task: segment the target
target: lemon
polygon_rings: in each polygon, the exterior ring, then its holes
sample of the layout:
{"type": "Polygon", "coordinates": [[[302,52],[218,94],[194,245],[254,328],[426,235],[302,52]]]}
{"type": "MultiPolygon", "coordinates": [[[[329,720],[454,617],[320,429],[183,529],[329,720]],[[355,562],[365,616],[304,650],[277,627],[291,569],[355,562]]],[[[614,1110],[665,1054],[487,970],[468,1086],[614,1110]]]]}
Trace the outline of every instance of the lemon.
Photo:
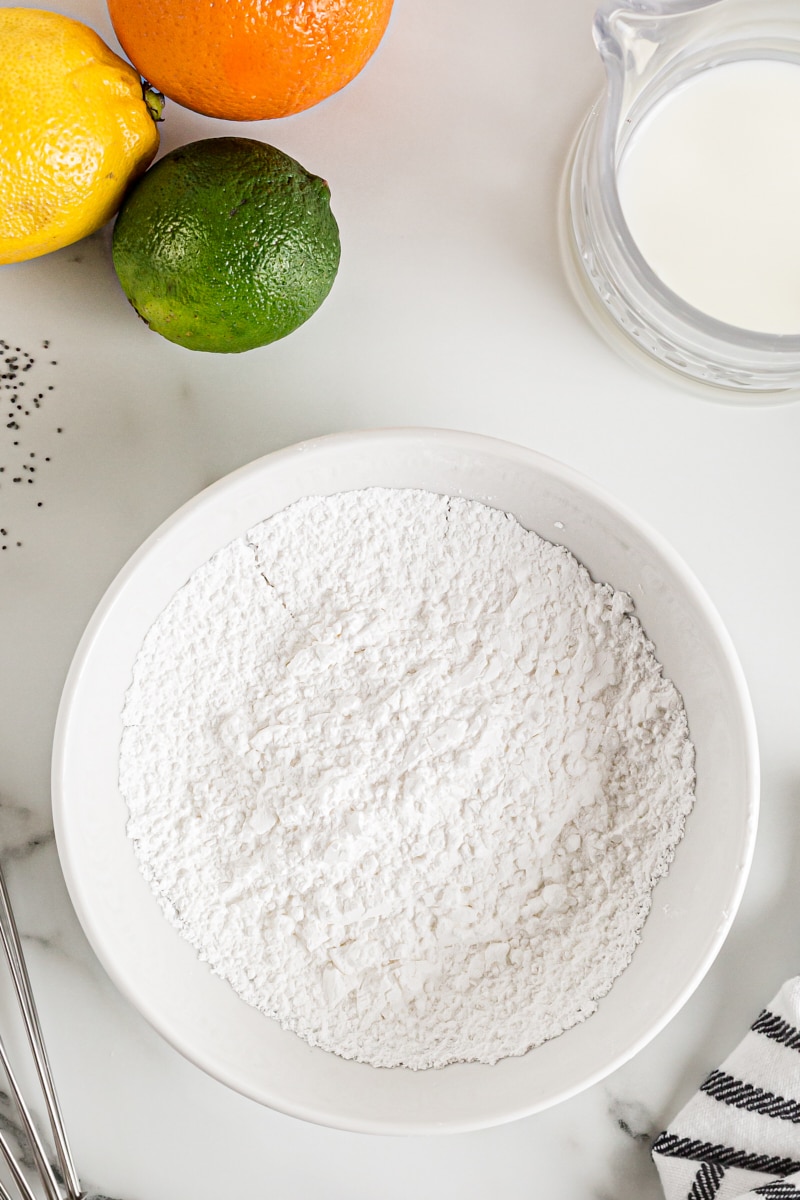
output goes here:
{"type": "Polygon", "coordinates": [[[0,263],[11,263],[34,258],[72,243],[100,228],[116,211],[129,180],[148,166],[158,149],[159,137],[154,117],[144,97],[141,78],[88,27],[60,14],[25,8],[0,8],[0,164],[0,263]]]}
{"type": "Polygon", "coordinates": [[[129,190],[115,223],[112,247],[114,267],[130,303],[151,328],[169,340],[196,351],[241,352],[281,339],[309,318],[327,297],[338,269],[340,253],[339,229],[330,207],[329,185],[274,146],[246,138],[224,137],[191,142],[163,157],[129,190]]]}

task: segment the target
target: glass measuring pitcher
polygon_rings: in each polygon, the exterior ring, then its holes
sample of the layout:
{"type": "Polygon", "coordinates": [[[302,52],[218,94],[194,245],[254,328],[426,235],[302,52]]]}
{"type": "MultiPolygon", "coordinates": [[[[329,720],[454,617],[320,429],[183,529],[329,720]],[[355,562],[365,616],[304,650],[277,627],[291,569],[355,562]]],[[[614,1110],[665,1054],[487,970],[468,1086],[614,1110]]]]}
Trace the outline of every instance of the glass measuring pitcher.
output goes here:
{"type": "MultiPolygon", "coordinates": [[[[560,214],[563,258],[572,287],[585,313],[617,348],[641,361],[643,357],[674,381],[679,377],[716,390],[719,399],[773,400],[800,390],[800,329],[777,333],[732,323],[696,306],[669,286],[642,253],[634,239],[620,199],[620,168],[627,152],[653,115],[704,74],[738,63],[793,64],[800,90],[800,3],[796,0],[631,0],[624,4],[607,0],[596,12],[593,35],[608,78],[605,93],[591,110],[574,143],[565,175],[560,214]]],[[[800,210],[797,217],[797,246],[800,255],[800,210]]],[[[800,303],[800,273],[796,284],[800,303]]],[[[800,129],[800,102],[796,116],[800,129]]]]}

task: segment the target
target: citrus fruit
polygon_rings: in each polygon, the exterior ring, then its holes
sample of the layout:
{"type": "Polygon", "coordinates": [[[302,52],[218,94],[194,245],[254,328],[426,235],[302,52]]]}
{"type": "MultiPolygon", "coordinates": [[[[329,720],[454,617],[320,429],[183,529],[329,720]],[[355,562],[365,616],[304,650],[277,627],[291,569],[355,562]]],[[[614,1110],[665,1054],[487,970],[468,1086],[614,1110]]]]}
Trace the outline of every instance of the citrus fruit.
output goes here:
{"type": "Polygon", "coordinates": [[[282,117],[304,110],[342,88],[362,69],[379,44],[389,19],[393,0],[224,0],[108,0],[108,8],[117,37],[132,63],[154,86],[182,105],[206,115],[227,119],[246,120],[282,117]]]}
{"type": "Polygon", "coordinates": [[[198,141],[178,148],[162,158],[134,185],[121,207],[112,236],[113,263],[124,292],[140,316],[163,337],[191,349],[219,352],[240,352],[275,341],[296,329],[320,306],[333,284],[340,258],[339,228],[331,211],[329,185],[275,147],[247,138],[225,137],[198,141]]]}
{"type": "Polygon", "coordinates": [[[0,8],[0,60],[4,65],[0,78],[0,263],[12,263],[36,257],[72,243],[100,228],[116,211],[129,180],[148,166],[159,145],[158,130],[137,73],[106,46],[96,33],[79,22],[56,13],[24,8],[0,8]]]}

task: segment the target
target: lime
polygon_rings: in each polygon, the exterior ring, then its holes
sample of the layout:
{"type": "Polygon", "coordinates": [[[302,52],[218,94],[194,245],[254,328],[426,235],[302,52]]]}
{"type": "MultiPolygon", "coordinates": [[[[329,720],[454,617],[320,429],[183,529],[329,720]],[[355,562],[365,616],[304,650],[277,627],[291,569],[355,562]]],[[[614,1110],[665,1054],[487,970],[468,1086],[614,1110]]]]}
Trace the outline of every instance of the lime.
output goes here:
{"type": "Polygon", "coordinates": [[[131,304],[152,329],[169,340],[192,349],[215,352],[240,352],[270,343],[289,334],[310,317],[329,294],[341,258],[338,227],[330,208],[328,184],[275,147],[243,137],[220,137],[183,145],[158,161],[132,188],[119,211],[113,234],[113,259],[118,278],[131,304]]]}

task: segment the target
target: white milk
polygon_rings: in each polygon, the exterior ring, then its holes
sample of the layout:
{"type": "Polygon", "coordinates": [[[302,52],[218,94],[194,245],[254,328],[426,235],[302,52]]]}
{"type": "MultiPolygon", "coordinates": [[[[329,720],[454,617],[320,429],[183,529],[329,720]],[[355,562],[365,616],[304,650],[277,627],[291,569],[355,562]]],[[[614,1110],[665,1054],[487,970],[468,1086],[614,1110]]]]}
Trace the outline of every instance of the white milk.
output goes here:
{"type": "Polygon", "coordinates": [[[623,212],[637,246],[655,273],[683,299],[711,316],[748,329],[781,334],[800,334],[800,65],[773,60],[749,60],[717,66],[689,80],[653,108],[632,137],[618,170],[618,185],[623,212]]]}

